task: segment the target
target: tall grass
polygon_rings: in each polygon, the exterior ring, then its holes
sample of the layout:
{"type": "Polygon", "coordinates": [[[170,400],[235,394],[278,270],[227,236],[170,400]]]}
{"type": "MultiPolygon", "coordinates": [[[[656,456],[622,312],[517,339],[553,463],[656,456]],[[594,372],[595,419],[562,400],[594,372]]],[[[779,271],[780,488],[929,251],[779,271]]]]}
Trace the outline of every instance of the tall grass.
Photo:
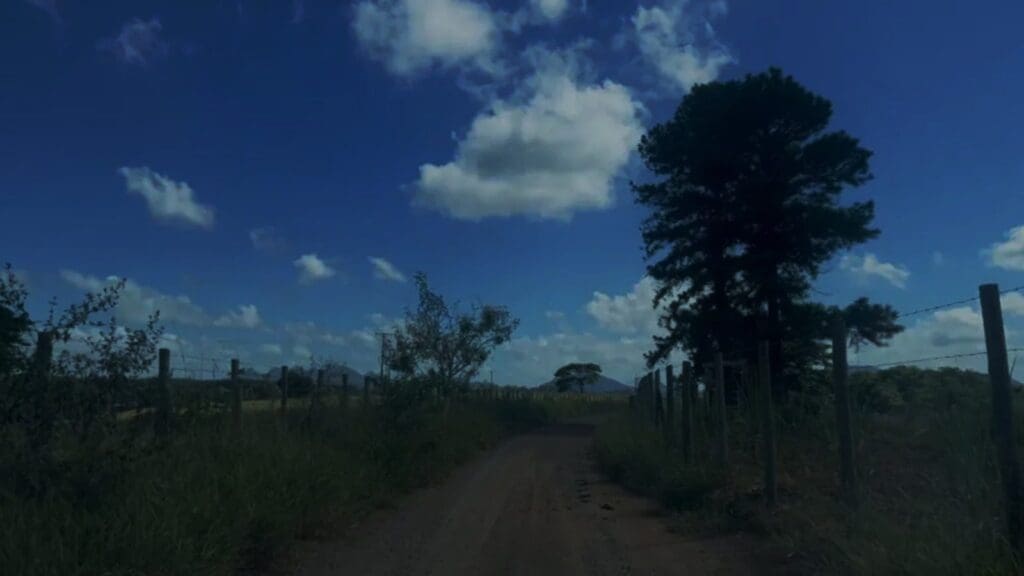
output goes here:
{"type": "MultiPolygon", "coordinates": [[[[851,383],[855,404],[855,443],[861,491],[860,505],[854,509],[840,502],[834,411],[827,389],[810,387],[777,411],[780,507],[770,512],[763,507],[758,435],[754,423],[745,421],[746,411],[737,409],[730,417],[731,460],[727,470],[715,466],[706,436],[701,437],[698,461],[689,469],[682,467],[680,454],[665,445],[663,434],[625,414],[597,429],[595,450],[599,463],[609,476],[630,488],[659,498],[667,507],[678,511],[677,528],[695,532],[744,530],[768,535],[777,557],[790,558],[784,573],[873,575],[878,574],[939,575],[1024,573],[1003,536],[1002,495],[990,432],[991,409],[985,376],[953,370],[933,371],[898,370],[884,376],[854,378],[851,383]]],[[[1024,407],[1018,398],[1015,404],[1018,432],[1024,422],[1024,407]]]]}
{"type": "Polygon", "coordinates": [[[34,575],[235,574],[244,569],[264,568],[283,559],[291,541],[342,531],[350,522],[401,493],[431,482],[499,439],[506,430],[539,424],[549,417],[542,407],[529,401],[494,401],[458,402],[444,412],[421,406],[397,415],[380,406],[368,409],[324,407],[311,422],[296,409],[286,431],[272,411],[247,412],[241,433],[220,416],[192,420],[165,444],[142,450],[126,462],[83,462],[68,458],[64,486],[30,498],[0,485],[0,565],[4,574],[34,575]]]}

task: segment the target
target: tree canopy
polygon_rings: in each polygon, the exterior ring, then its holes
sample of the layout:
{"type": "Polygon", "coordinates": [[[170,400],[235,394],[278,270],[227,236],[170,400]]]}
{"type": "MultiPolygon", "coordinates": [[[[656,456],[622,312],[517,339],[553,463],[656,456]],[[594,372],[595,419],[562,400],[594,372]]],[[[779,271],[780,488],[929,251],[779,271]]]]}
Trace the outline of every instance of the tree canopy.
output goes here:
{"type": "MultiPolygon", "coordinates": [[[[809,300],[811,289],[824,264],[840,252],[877,236],[879,231],[871,226],[875,209],[871,201],[841,202],[841,192],[868,182],[870,152],[845,131],[828,131],[833,108],[828,100],[811,92],[774,67],[766,72],[727,82],[714,82],[694,87],[667,122],[655,126],[640,140],[639,153],[657,180],[633,186],[637,201],[651,210],[641,227],[650,276],[659,283],[654,305],[664,307],[661,323],[668,333],[656,339],[647,362],[655,364],[677,348],[685,349],[698,364],[714,350],[751,356],[757,337],[770,339],[773,380],[777,394],[785,391],[787,374],[820,355],[820,327],[831,310],[809,300]]],[[[855,329],[852,344],[880,344],[899,331],[893,310],[860,299],[843,312],[855,329]]]]}
{"type": "Polygon", "coordinates": [[[597,382],[600,378],[602,370],[598,364],[592,363],[569,363],[557,369],[554,375],[556,388],[561,392],[567,391],[574,387],[578,388],[579,392],[584,392],[585,386],[592,385],[597,382]]]}
{"type": "Polygon", "coordinates": [[[389,345],[387,363],[391,369],[406,377],[423,377],[429,379],[444,392],[467,385],[478,372],[496,347],[509,341],[519,322],[505,307],[491,305],[475,305],[467,312],[460,312],[455,306],[450,307],[441,295],[431,290],[425,275],[419,272],[414,278],[419,294],[418,308],[407,312],[404,323],[397,328],[389,345]]]}

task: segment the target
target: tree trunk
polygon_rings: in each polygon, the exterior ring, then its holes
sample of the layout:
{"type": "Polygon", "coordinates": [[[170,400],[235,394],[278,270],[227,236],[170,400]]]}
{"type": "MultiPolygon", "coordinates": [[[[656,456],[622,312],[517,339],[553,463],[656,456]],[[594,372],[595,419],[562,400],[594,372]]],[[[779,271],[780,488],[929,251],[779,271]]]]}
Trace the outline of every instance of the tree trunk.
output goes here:
{"type": "Polygon", "coordinates": [[[787,383],[783,376],[783,357],[782,326],[780,304],[780,298],[777,287],[778,281],[776,268],[772,267],[768,272],[767,301],[768,323],[768,337],[770,344],[770,365],[773,400],[780,405],[785,402],[787,395],[787,383]]]}

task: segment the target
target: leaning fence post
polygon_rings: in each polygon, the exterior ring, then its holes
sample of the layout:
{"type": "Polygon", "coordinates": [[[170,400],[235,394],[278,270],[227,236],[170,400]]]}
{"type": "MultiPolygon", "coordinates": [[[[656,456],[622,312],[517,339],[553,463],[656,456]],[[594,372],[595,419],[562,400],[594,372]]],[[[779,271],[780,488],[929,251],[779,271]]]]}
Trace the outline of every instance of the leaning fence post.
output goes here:
{"type": "Polygon", "coordinates": [[[688,361],[683,363],[682,371],[680,381],[681,417],[682,431],[682,444],[684,464],[688,465],[691,464],[693,452],[693,412],[692,408],[693,400],[692,392],[693,384],[693,371],[692,364],[688,361]]]}
{"type": "Polygon", "coordinates": [[[167,348],[160,348],[158,358],[158,381],[159,397],[157,409],[156,428],[156,432],[161,435],[169,432],[170,425],[171,411],[170,376],[170,350],[167,348]]]}
{"type": "Polygon", "coordinates": [[[758,390],[760,399],[763,448],[764,460],[764,489],[766,505],[770,508],[775,507],[777,496],[776,459],[771,386],[769,356],[769,341],[759,341],[758,346],[758,390]]]}
{"type": "Polygon", "coordinates": [[[978,287],[982,311],[989,375],[992,390],[993,424],[992,430],[998,451],[1001,477],[1005,494],[1007,533],[1011,545],[1018,550],[1021,546],[1022,510],[1021,476],[1016,453],[1016,445],[1013,432],[1013,418],[1011,384],[998,284],[985,284],[978,287]]]}
{"type": "Polygon", "coordinates": [[[849,504],[856,505],[857,501],[857,496],[851,416],[848,389],[847,342],[848,334],[844,318],[837,314],[833,321],[832,348],[833,378],[836,414],[836,419],[838,430],[840,465],[840,473],[843,495],[849,504]]]}
{"type": "Polygon", "coordinates": [[[232,413],[232,419],[236,430],[241,430],[242,406],[242,391],[240,373],[239,360],[232,358],[230,364],[230,378],[233,392],[232,413]]]}
{"type": "Polygon", "coordinates": [[[728,427],[726,407],[725,389],[724,368],[723,356],[721,352],[717,352],[714,357],[715,401],[716,406],[717,442],[717,450],[720,464],[724,466],[728,465],[729,458],[728,449],[728,427]]]}

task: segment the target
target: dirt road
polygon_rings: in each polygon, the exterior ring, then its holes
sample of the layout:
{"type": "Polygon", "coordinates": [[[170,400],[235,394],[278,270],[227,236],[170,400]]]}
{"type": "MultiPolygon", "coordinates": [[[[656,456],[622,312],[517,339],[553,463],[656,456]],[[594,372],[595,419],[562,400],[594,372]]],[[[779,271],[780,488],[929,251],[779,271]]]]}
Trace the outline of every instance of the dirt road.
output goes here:
{"type": "Polygon", "coordinates": [[[416,493],[393,509],[374,515],[341,541],[317,543],[300,553],[298,574],[305,576],[351,575],[382,576],[487,576],[731,574],[752,574],[742,542],[736,539],[695,541],[668,532],[653,503],[631,495],[601,479],[587,457],[591,429],[581,425],[562,425],[513,439],[460,471],[441,485],[416,493]]]}

